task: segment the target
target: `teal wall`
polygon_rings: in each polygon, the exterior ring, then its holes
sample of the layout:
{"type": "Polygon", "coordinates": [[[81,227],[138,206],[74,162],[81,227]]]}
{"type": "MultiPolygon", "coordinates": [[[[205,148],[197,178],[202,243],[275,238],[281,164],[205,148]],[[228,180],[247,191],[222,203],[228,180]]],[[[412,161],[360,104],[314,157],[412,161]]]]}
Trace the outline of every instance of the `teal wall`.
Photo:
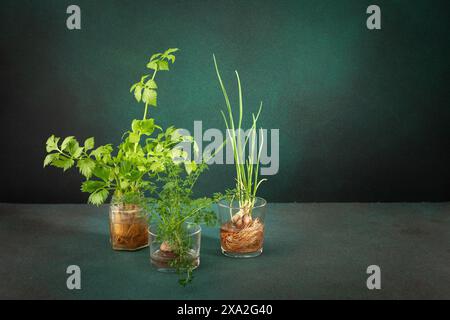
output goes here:
{"type": "MultiPolygon", "coordinates": [[[[261,99],[265,104],[260,123],[264,128],[280,128],[280,171],[261,188],[261,194],[271,201],[395,201],[450,200],[449,143],[450,139],[449,80],[449,1],[370,1],[360,0],[230,1],[104,1],[39,1],[10,0],[0,2],[2,85],[1,127],[2,151],[0,162],[4,171],[0,202],[85,202],[87,197],[79,192],[80,177],[74,172],[64,174],[54,169],[42,169],[43,143],[50,134],[75,135],[81,139],[94,135],[98,143],[119,143],[121,133],[127,129],[131,120],[142,115],[142,108],[128,92],[130,86],[145,70],[145,63],[151,53],[171,47],[181,48],[176,63],[169,73],[159,74],[159,107],[150,111],[161,124],[193,129],[193,120],[202,120],[204,127],[224,128],[219,112],[224,104],[213,69],[212,54],[216,54],[227,85],[236,93],[233,70],[238,69],[242,80],[247,111],[255,111],[261,99]],[[382,31],[369,31],[366,27],[366,6],[375,3],[382,8],[382,31]],[[82,14],[82,30],[70,31],[65,28],[66,9],[69,4],[79,4],[82,14]]],[[[212,166],[199,183],[199,194],[220,191],[233,184],[232,166],[212,166]]]]}

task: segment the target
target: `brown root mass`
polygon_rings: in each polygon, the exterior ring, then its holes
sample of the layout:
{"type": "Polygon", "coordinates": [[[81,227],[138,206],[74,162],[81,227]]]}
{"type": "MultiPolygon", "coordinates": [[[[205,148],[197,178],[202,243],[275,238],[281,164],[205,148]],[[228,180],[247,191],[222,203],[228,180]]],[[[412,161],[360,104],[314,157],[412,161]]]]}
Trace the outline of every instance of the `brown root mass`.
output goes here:
{"type": "Polygon", "coordinates": [[[264,237],[264,225],[258,218],[240,223],[241,219],[235,219],[236,222],[230,221],[222,225],[220,230],[221,246],[225,251],[239,253],[245,253],[254,252],[262,248],[264,237]]]}
{"type": "Polygon", "coordinates": [[[112,216],[110,219],[110,230],[112,247],[116,250],[135,250],[148,245],[148,239],[147,224],[144,218],[140,216],[140,210],[138,206],[126,204],[127,205],[117,205],[112,208],[112,216]]]}
{"type": "MultiPolygon", "coordinates": [[[[169,251],[157,250],[151,254],[151,262],[155,267],[163,269],[171,269],[173,268],[171,264],[178,256],[178,255],[171,251],[169,251]]],[[[198,255],[197,258],[193,252],[192,252],[188,254],[190,255],[189,259],[192,259],[192,264],[195,268],[199,266],[200,261],[198,255]]]]}

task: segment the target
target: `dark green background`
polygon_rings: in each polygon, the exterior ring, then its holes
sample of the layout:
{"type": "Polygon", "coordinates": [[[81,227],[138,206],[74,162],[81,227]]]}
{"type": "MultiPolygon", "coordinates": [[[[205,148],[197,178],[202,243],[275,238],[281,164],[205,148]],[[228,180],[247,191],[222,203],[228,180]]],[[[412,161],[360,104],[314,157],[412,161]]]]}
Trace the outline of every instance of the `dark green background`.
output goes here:
{"type": "MultiPolygon", "coordinates": [[[[280,171],[261,188],[261,195],[272,201],[433,201],[450,200],[450,131],[449,84],[450,29],[448,1],[364,1],[360,0],[262,1],[15,1],[1,1],[1,127],[1,165],[0,202],[86,202],[87,195],[79,193],[80,178],[76,172],[63,173],[55,169],[42,169],[45,139],[52,133],[62,136],[73,135],[83,139],[94,135],[98,143],[119,143],[121,135],[134,117],[141,117],[142,109],[127,91],[144,71],[149,54],[171,47],[180,47],[178,58],[171,72],[159,75],[159,108],[150,110],[163,126],[171,125],[192,129],[194,120],[203,120],[203,127],[224,128],[218,109],[224,106],[212,65],[212,52],[217,55],[227,84],[235,93],[234,68],[240,71],[247,111],[255,111],[260,99],[265,104],[261,124],[264,128],[280,128],[280,171]],[[366,27],[366,6],[375,3],[382,8],[382,31],[369,31],[366,27]],[[82,31],[68,31],[65,26],[67,5],[79,4],[82,14],[82,31]]],[[[199,193],[220,191],[233,183],[231,166],[212,166],[199,183],[199,193]]]]}

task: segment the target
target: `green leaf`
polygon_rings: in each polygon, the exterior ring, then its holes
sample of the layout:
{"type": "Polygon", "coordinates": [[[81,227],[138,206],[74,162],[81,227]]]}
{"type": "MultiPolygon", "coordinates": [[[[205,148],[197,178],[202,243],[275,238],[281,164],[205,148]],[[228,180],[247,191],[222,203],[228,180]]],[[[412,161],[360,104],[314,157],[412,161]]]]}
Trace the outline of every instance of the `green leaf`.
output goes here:
{"type": "Polygon", "coordinates": [[[174,126],[171,126],[167,128],[165,132],[166,139],[168,137],[170,137],[171,133],[172,135],[174,131],[177,130],[174,126]]]}
{"type": "Polygon", "coordinates": [[[134,119],[132,122],[132,123],[131,127],[133,132],[138,132],[140,129],[140,124],[141,120],[134,119]]]}
{"type": "Polygon", "coordinates": [[[151,79],[147,81],[145,85],[147,87],[151,89],[157,89],[157,85],[155,81],[156,80],[151,79]]]}
{"type": "Polygon", "coordinates": [[[142,88],[141,85],[137,85],[134,91],[134,95],[136,100],[139,102],[141,101],[142,92],[142,88]]]}
{"type": "Polygon", "coordinates": [[[197,169],[197,165],[195,161],[190,161],[192,162],[185,162],[185,168],[188,175],[189,175],[197,169]]]}
{"type": "Polygon", "coordinates": [[[86,139],[84,143],[84,149],[87,151],[93,149],[94,147],[95,142],[94,137],[89,137],[91,138],[86,139]]]}
{"type": "Polygon", "coordinates": [[[155,70],[158,70],[158,63],[157,63],[158,61],[156,60],[154,61],[150,61],[146,66],[147,68],[155,70]]]}
{"type": "Polygon", "coordinates": [[[175,62],[176,58],[174,55],[170,54],[165,57],[172,62],[172,64],[175,62]]]}
{"type": "Polygon", "coordinates": [[[139,143],[140,139],[140,135],[139,134],[135,132],[131,132],[129,135],[129,139],[128,137],[129,142],[134,144],[135,143],[139,143]]]}
{"type": "Polygon", "coordinates": [[[149,77],[149,75],[145,75],[141,77],[140,83],[142,84],[143,83],[145,79],[149,77]]]}
{"type": "Polygon", "coordinates": [[[92,173],[96,165],[94,160],[93,160],[89,158],[84,158],[86,159],[80,159],[77,164],[77,166],[79,169],[80,173],[84,176],[89,179],[92,175],[92,173]]]}
{"type": "Polygon", "coordinates": [[[136,86],[140,84],[138,83],[136,83],[132,85],[130,89],[130,93],[135,90],[136,86]]]}
{"type": "Polygon", "coordinates": [[[75,151],[71,152],[71,153],[74,158],[77,159],[82,155],[83,151],[83,147],[79,147],[77,142],[77,144],[76,148],[72,149],[75,151]]]}
{"type": "Polygon", "coordinates": [[[169,70],[169,66],[167,61],[163,60],[159,60],[161,61],[158,61],[158,69],[162,71],[166,71],[169,70]]]}
{"type": "Polygon", "coordinates": [[[100,146],[94,150],[92,151],[90,155],[95,157],[97,161],[98,160],[101,160],[102,157],[111,153],[112,151],[113,150],[111,145],[103,145],[105,146],[100,146]]]}
{"type": "Polygon", "coordinates": [[[74,137],[73,136],[70,136],[66,137],[63,141],[61,145],[61,150],[63,150],[63,151],[69,146],[72,141],[74,141],[74,137]]]}
{"type": "Polygon", "coordinates": [[[148,119],[140,121],[140,129],[142,134],[151,135],[154,131],[155,128],[154,123],[154,119],[148,119]]]}
{"type": "Polygon", "coordinates": [[[59,154],[57,153],[52,153],[54,154],[49,154],[45,157],[43,166],[45,167],[50,164],[51,164],[53,160],[58,158],[59,156],[59,154]]]}
{"type": "Polygon", "coordinates": [[[173,189],[175,186],[176,188],[176,183],[172,181],[169,181],[171,182],[166,182],[168,183],[164,184],[163,188],[164,190],[173,189]]]}
{"type": "Polygon", "coordinates": [[[167,49],[164,53],[165,56],[166,54],[166,56],[172,53],[179,51],[179,48],[171,48],[167,49]]]}
{"type": "Polygon", "coordinates": [[[156,172],[160,172],[164,171],[164,167],[163,163],[159,162],[155,162],[151,164],[150,169],[151,171],[156,172]]]}
{"type": "Polygon", "coordinates": [[[101,189],[91,194],[88,199],[88,202],[94,205],[98,205],[96,206],[103,204],[106,200],[109,194],[109,191],[105,189],[101,189]]]}
{"type": "Polygon", "coordinates": [[[164,146],[160,143],[158,143],[155,148],[155,152],[157,153],[161,153],[164,149],[164,146]]]}
{"type": "Polygon", "coordinates": [[[152,55],[150,59],[150,61],[152,61],[156,58],[162,55],[161,53],[156,53],[152,55]]]}
{"type": "MultiPolygon", "coordinates": [[[[171,154],[172,162],[178,165],[179,164],[185,161],[185,157],[183,157],[181,150],[177,150],[181,152],[179,153],[175,152],[171,152],[171,154]]],[[[174,149],[171,151],[176,150],[178,149],[174,149]]]]}
{"type": "Polygon", "coordinates": [[[178,142],[182,141],[183,136],[180,132],[179,129],[174,130],[173,132],[169,133],[166,130],[166,134],[169,134],[171,137],[171,141],[174,142],[178,142]]]}
{"type": "Polygon", "coordinates": [[[61,168],[65,171],[72,167],[74,164],[74,160],[61,155],[61,156],[58,157],[58,159],[54,159],[52,162],[52,166],[53,165],[56,167],[61,168]]]}
{"type": "Polygon", "coordinates": [[[128,181],[124,180],[122,180],[120,185],[122,189],[126,189],[129,185],[128,181]]]}
{"type": "Polygon", "coordinates": [[[124,176],[128,174],[132,169],[132,163],[129,161],[125,161],[127,160],[120,162],[119,170],[120,174],[124,176]]]}
{"type": "Polygon", "coordinates": [[[172,148],[170,152],[172,160],[177,159],[175,158],[180,158],[182,153],[182,150],[181,150],[177,148],[172,148]]]}
{"type": "Polygon", "coordinates": [[[143,102],[153,106],[157,106],[157,93],[155,90],[151,89],[145,88],[143,92],[142,99],[143,102]]]}
{"type": "Polygon", "coordinates": [[[92,174],[96,177],[101,179],[106,182],[109,181],[110,171],[110,169],[102,166],[97,165],[92,172],[92,174]]]}
{"type": "Polygon", "coordinates": [[[57,150],[58,150],[58,141],[61,139],[58,137],[56,137],[53,135],[49,137],[46,142],[46,150],[47,152],[51,152],[57,150]]]}
{"type": "Polygon", "coordinates": [[[88,181],[84,181],[81,186],[81,191],[83,192],[92,193],[100,189],[105,187],[105,183],[102,181],[90,180],[86,180],[88,181]]]}
{"type": "Polygon", "coordinates": [[[63,166],[63,171],[65,171],[72,167],[74,164],[74,160],[70,159],[68,159],[65,163],[64,168],[63,166]]]}
{"type": "MultiPolygon", "coordinates": [[[[74,158],[76,159],[80,157],[83,151],[83,148],[79,146],[79,144],[77,140],[72,137],[69,137],[65,139],[65,141],[67,140],[68,141],[63,150],[64,150],[70,154],[72,158],[74,158]],[[67,139],[70,138],[72,139],[67,139]]],[[[64,140],[63,143],[64,145],[64,140]]]]}

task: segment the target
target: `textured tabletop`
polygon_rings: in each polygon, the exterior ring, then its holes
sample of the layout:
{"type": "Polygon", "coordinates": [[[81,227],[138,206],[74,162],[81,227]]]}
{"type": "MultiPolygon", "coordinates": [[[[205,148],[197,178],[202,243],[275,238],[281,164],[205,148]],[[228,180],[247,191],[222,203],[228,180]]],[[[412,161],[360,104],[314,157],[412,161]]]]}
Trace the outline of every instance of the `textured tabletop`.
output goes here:
{"type": "Polygon", "coordinates": [[[283,204],[269,204],[264,252],[260,257],[249,259],[233,259],[221,255],[217,228],[204,228],[202,233],[201,266],[196,270],[194,282],[186,288],[179,287],[176,275],[159,273],[151,267],[147,248],[137,252],[117,252],[112,250],[109,241],[107,206],[97,208],[86,205],[42,205],[0,204],[0,298],[63,299],[262,299],[390,299],[441,298],[450,299],[450,203],[345,203],[283,204]],[[81,290],[68,290],[66,286],[66,267],[77,264],[81,269],[81,290]],[[378,265],[381,269],[381,290],[368,290],[366,286],[368,265],[378,265]]]}

